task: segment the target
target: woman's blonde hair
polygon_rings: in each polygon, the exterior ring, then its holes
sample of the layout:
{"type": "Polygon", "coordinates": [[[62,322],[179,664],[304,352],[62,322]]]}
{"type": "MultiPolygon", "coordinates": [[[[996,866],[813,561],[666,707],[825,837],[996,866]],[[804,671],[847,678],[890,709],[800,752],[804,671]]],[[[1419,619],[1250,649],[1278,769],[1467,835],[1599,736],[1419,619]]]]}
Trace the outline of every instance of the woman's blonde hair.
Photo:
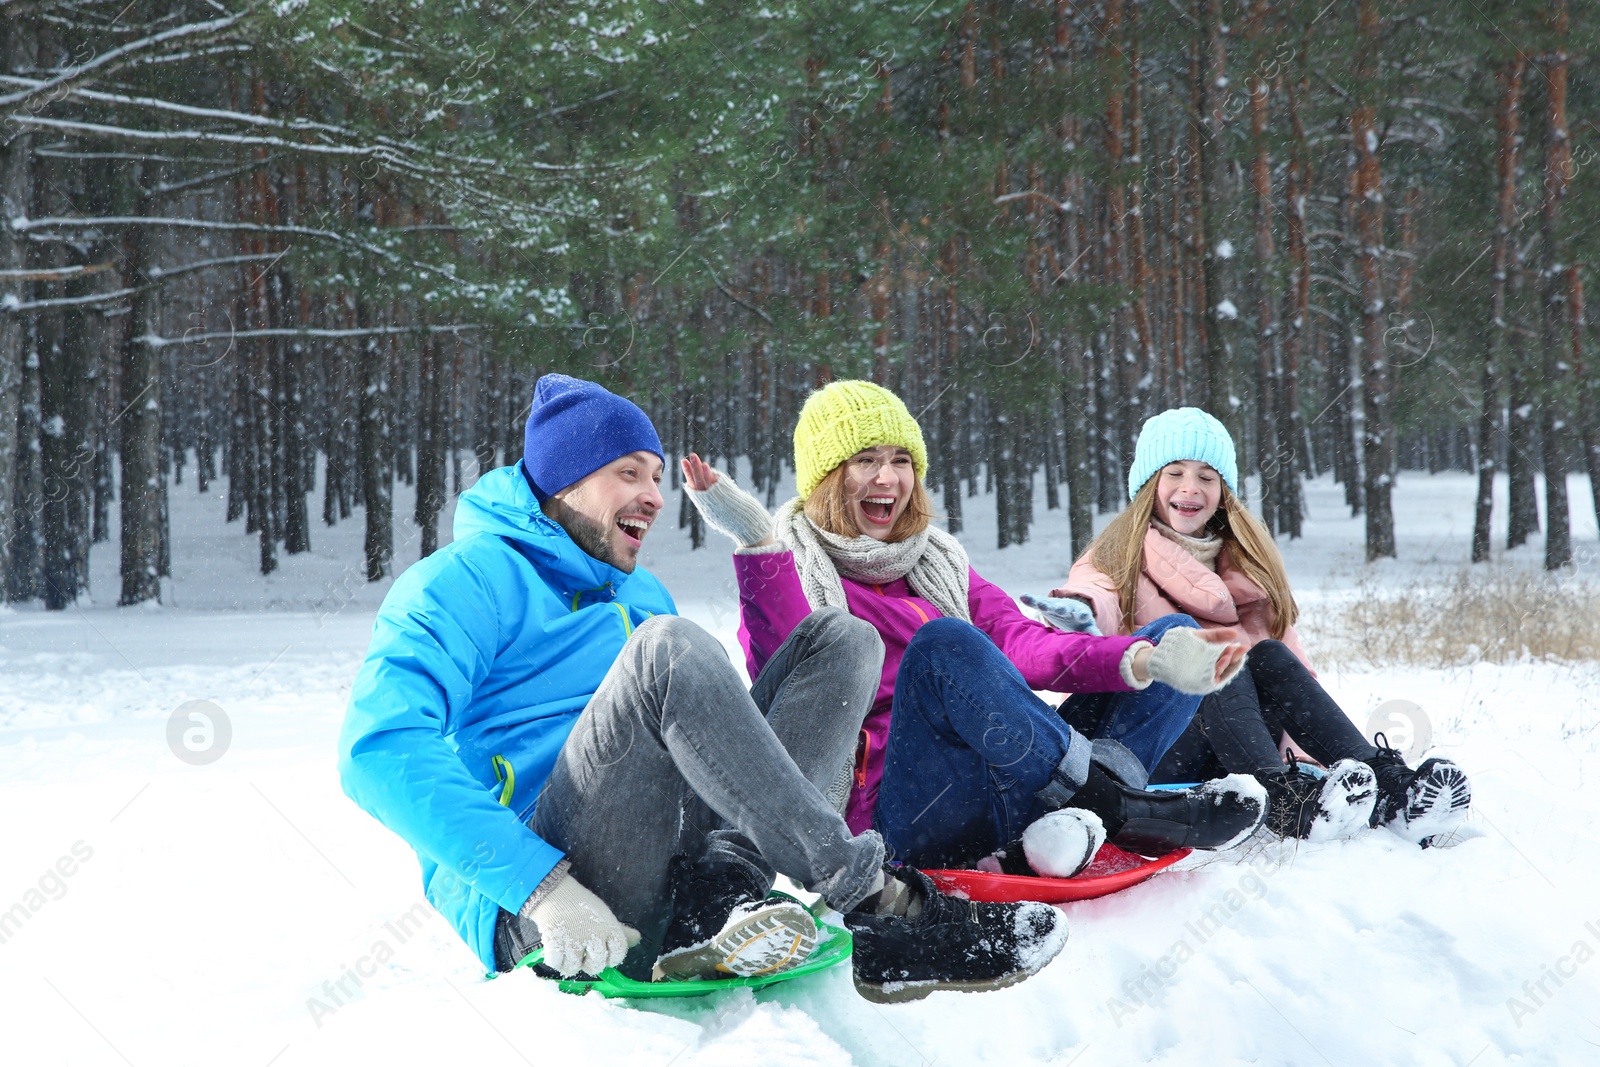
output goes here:
{"type": "MultiPolygon", "coordinates": [[[[804,505],[805,514],[820,529],[840,536],[851,537],[861,536],[861,532],[854,520],[849,507],[849,496],[845,486],[845,464],[840,464],[826,474],[807,498],[804,505]]],[[[916,477],[906,508],[891,529],[887,541],[898,542],[914,536],[927,528],[933,516],[933,509],[921,477],[916,477]]]]}
{"type": "MultiPolygon", "coordinates": [[[[1221,496],[1218,508],[1206,528],[1222,538],[1236,568],[1266,592],[1271,609],[1269,636],[1281,640],[1288,627],[1298,619],[1298,608],[1291,591],[1282,558],[1266,527],[1232,492],[1225,482],[1219,481],[1221,496]]],[[[1118,594],[1124,633],[1136,629],[1136,603],[1139,579],[1143,568],[1144,539],[1154,515],[1160,470],[1141,486],[1130,505],[1112,520],[1087,550],[1095,567],[1109,578],[1118,594]]]]}

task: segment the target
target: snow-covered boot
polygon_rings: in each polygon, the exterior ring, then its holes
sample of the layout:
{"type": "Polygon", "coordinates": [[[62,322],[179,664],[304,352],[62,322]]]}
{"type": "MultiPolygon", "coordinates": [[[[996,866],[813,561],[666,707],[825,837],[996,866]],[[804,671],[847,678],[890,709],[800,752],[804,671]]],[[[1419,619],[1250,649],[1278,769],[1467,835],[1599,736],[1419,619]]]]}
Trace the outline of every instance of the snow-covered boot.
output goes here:
{"type": "Polygon", "coordinates": [[[770,974],[788,970],[805,961],[818,945],[818,930],[810,912],[796,900],[780,894],[769,895],[753,869],[740,863],[704,861],[694,863],[679,855],[672,862],[672,914],[654,970],[653,978],[709,978],[770,974]]]}
{"type": "Polygon", "coordinates": [[[1367,761],[1376,774],[1378,797],[1371,818],[1372,825],[1384,825],[1396,834],[1425,848],[1446,837],[1464,821],[1470,809],[1471,787],[1466,775],[1453,761],[1439,757],[1430,758],[1415,770],[1409,768],[1398,751],[1389,746],[1383,732],[1374,737],[1379,753],[1367,761]]]}
{"type": "Polygon", "coordinates": [[[883,1003],[916,1000],[937,989],[974,991],[998,988],[1019,982],[1041,969],[1065,946],[1068,932],[1064,914],[1042,903],[990,903],[970,901],[942,893],[928,876],[911,867],[884,871],[891,884],[843,917],[853,937],[852,965],[856,989],[865,999],[883,1003]],[[886,911],[882,897],[889,896],[897,903],[886,911]]]}
{"type": "Polygon", "coordinates": [[[1125,850],[1155,857],[1185,847],[1209,850],[1227,850],[1245,840],[1262,822],[1268,804],[1264,789],[1250,776],[1235,774],[1183,791],[1134,789],[1125,785],[1096,764],[1091,764],[1085,783],[1073,794],[1068,806],[1087,809],[1101,818],[1111,843],[1125,850]]]}
{"type": "Polygon", "coordinates": [[[1368,825],[1376,799],[1375,773],[1365,763],[1346,759],[1329,768],[1325,777],[1316,777],[1293,764],[1276,773],[1256,775],[1267,792],[1269,804],[1266,826],[1279,837],[1304,839],[1313,842],[1328,841],[1351,836],[1368,825]]]}
{"type": "Polygon", "coordinates": [[[1017,875],[1034,875],[1053,878],[1072,878],[1088,866],[1106,840],[1105,826],[1096,814],[1084,809],[1068,807],[1050,812],[1030,824],[1021,837],[976,863],[977,870],[1017,875]]]}

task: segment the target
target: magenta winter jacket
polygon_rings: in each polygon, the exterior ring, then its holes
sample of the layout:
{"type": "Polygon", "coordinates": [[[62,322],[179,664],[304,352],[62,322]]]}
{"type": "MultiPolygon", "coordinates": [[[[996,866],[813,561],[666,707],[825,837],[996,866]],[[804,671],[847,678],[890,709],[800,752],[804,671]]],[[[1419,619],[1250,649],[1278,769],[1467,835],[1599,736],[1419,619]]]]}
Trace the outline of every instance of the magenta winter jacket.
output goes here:
{"type": "MultiPolygon", "coordinates": [[[[1009,595],[970,570],[969,609],[974,624],[987,633],[1033,688],[1061,692],[1128,691],[1119,669],[1127,647],[1147,639],[1126,637],[1101,638],[1057,631],[1024,616],[1009,595]]],[[[852,833],[870,828],[883,768],[884,748],[888,737],[894,682],[907,644],[920,626],[941,614],[930,602],[914,595],[904,578],[879,587],[842,579],[850,614],[874,625],[886,643],[882,681],[858,740],[855,777],[845,817],[852,833]]],[[[752,679],[812,609],[804,596],[791,551],[740,554],[734,556],[741,601],[740,641],[752,679]]]]}

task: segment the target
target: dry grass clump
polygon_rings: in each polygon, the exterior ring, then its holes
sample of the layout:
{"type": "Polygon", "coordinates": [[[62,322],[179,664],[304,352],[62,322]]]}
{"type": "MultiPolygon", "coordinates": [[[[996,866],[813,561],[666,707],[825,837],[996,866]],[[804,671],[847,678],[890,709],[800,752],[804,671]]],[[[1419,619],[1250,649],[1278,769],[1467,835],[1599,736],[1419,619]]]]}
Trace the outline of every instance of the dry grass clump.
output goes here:
{"type": "Polygon", "coordinates": [[[1462,570],[1447,582],[1420,579],[1400,588],[1380,587],[1373,578],[1362,579],[1357,597],[1340,612],[1335,611],[1324,630],[1338,659],[1375,665],[1460,666],[1481,661],[1504,663],[1526,660],[1600,661],[1600,587],[1569,575],[1564,577],[1503,567],[1462,570]]]}

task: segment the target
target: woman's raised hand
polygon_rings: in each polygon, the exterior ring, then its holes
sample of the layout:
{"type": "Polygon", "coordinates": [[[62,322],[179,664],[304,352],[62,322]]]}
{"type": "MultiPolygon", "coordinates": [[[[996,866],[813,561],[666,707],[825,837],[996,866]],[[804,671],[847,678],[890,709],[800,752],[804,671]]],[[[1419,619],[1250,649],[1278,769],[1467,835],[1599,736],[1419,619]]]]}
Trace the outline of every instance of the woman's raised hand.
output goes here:
{"type": "Polygon", "coordinates": [[[695,453],[691,453],[680,462],[686,483],[691,490],[703,492],[707,490],[719,480],[720,475],[695,453]]]}
{"type": "Polygon", "coordinates": [[[713,469],[696,454],[692,453],[682,460],[682,468],[689,497],[708,525],[733,540],[737,546],[745,548],[761,547],[773,543],[771,517],[760,503],[736,484],[731,475],[723,475],[713,469]]]}

